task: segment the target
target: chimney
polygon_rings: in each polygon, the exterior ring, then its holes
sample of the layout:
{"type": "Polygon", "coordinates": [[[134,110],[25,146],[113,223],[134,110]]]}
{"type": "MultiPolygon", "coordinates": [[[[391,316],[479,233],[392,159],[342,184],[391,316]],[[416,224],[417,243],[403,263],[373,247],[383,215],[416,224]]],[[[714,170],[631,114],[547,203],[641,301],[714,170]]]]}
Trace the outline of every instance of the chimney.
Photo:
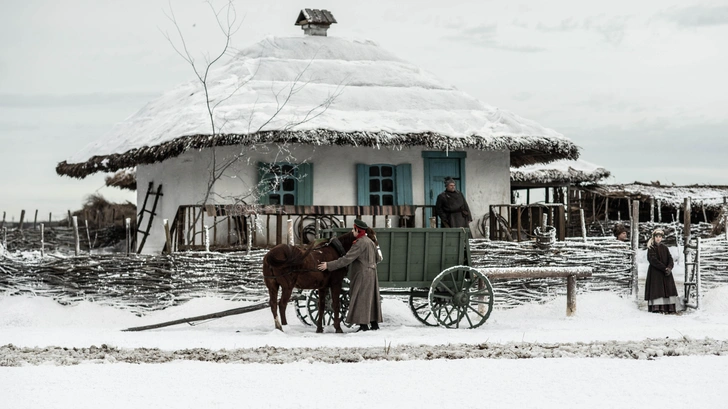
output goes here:
{"type": "Polygon", "coordinates": [[[330,25],[337,22],[333,16],[328,10],[310,9],[302,9],[296,21],[295,25],[300,25],[304,31],[305,35],[320,36],[327,36],[327,31],[330,25]]]}

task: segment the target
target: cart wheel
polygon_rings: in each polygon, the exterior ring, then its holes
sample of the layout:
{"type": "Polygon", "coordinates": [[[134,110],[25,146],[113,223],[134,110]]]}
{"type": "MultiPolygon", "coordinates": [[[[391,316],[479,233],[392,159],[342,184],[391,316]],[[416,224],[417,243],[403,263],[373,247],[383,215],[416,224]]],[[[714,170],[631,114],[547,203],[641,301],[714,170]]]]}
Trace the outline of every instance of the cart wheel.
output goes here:
{"type": "Polygon", "coordinates": [[[295,307],[295,311],[297,316],[301,322],[305,325],[311,326],[315,324],[311,319],[308,308],[307,303],[308,298],[313,290],[308,290],[304,291],[298,288],[296,294],[295,307]]]}
{"type": "Polygon", "coordinates": [[[411,311],[418,321],[428,326],[438,326],[439,324],[432,313],[427,297],[427,288],[410,288],[409,301],[408,303],[411,311]]]}
{"type": "Polygon", "coordinates": [[[473,268],[466,266],[454,266],[443,271],[433,280],[428,297],[431,310],[436,320],[442,325],[448,328],[458,328],[462,327],[475,328],[483,324],[488,318],[492,310],[494,302],[493,290],[488,278],[473,268]]]}
{"type": "MultiPolygon", "coordinates": [[[[345,321],[345,318],[348,311],[350,302],[349,285],[350,282],[348,278],[344,278],[344,282],[342,284],[342,291],[340,297],[340,315],[341,323],[347,327],[351,327],[353,325],[345,321]]],[[[311,322],[309,325],[315,325],[317,321],[319,313],[318,308],[318,302],[319,300],[318,291],[310,290],[306,299],[306,308],[308,317],[311,322]]],[[[327,291],[325,303],[325,308],[323,320],[323,326],[329,326],[333,324],[333,311],[330,291],[327,291]]]]}

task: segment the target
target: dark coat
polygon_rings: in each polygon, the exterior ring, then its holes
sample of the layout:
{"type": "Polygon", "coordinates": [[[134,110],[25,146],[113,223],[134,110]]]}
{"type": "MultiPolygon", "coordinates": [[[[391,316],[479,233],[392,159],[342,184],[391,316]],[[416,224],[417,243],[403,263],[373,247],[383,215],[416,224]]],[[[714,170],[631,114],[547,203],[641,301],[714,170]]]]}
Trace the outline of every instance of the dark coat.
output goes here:
{"type": "Polygon", "coordinates": [[[672,272],[667,276],[667,271],[672,269],[674,264],[668,247],[661,243],[655,245],[648,249],[647,254],[649,265],[645,285],[645,300],[651,300],[673,296],[678,296],[678,294],[672,272]]]}
{"type": "Polygon", "coordinates": [[[456,190],[452,192],[446,190],[438,195],[436,203],[436,213],[441,222],[441,227],[469,227],[467,224],[473,220],[468,204],[462,193],[456,190]]]}
{"type": "Polygon", "coordinates": [[[328,270],[333,271],[351,265],[349,273],[350,285],[350,302],[346,321],[351,324],[369,324],[375,321],[382,322],[379,287],[376,266],[378,259],[376,245],[369,237],[363,236],[355,241],[350,250],[343,256],[336,260],[327,263],[328,270]]]}

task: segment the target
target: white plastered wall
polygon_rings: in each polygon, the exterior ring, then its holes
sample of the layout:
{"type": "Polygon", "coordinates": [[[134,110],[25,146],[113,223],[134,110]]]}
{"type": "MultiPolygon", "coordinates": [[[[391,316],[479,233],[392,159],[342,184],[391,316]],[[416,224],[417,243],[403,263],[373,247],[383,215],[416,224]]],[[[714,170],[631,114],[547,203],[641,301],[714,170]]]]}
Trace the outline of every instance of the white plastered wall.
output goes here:
{"type": "MultiPolygon", "coordinates": [[[[274,144],[254,149],[235,147],[225,147],[217,148],[218,165],[236,156],[240,159],[227,169],[224,176],[216,183],[213,194],[207,203],[228,204],[242,199],[249,203],[254,201],[252,194],[258,181],[257,163],[283,161],[313,163],[314,177],[314,205],[356,205],[356,163],[397,165],[410,162],[412,169],[413,201],[417,206],[425,203],[424,188],[423,149],[419,147],[402,149],[337,146],[292,145],[288,150],[280,151],[274,144]]],[[[141,208],[149,181],[154,181],[155,185],[162,183],[164,196],[160,200],[154,222],[143,251],[147,253],[161,252],[165,241],[162,220],[167,218],[171,224],[179,205],[202,204],[209,175],[211,150],[193,151],[157,164],[137,166],[138,195],[137,206],[141,208]]],[[[505,151],[487,151],[467,150],[466,165],[466,195],[475,220],[487,213],[491,204],[510,203],[509,153],[505,151]]],[[[258,245],[265,245],[265,234],[259,234],[258,245]]],[[[478,237],[478,230],[474,222],[471,226],[474,235],[478,237]]],[[[383,226],[385,221],[382,217],[377,219],[377,226],[383,226]]],[[[419,216],[416,221],[418,228],[423,224],[419,216]]]]}

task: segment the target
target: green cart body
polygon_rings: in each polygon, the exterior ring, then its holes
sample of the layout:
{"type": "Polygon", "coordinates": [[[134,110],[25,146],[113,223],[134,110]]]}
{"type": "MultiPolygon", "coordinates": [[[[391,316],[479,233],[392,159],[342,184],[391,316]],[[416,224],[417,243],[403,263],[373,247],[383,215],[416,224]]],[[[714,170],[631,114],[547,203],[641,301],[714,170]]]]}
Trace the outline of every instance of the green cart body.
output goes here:
{"type": "MultiPolygon", "coordinates": [[[[493,307],[493,289],[487,277],[471,267],[471,257],[469,245],[469,230],[464,228],[392,228],[388,229],[376,229],[376,236],[384,259],[376,266],[381,294],[406,296],[411,310],[418,320],[427,325],[440,325],[450,328],[474,328],[485,323],[493,307]]],[[[305,323],[314,322],[315,308],[317,299],[314,291],[299,302],[296,309],[299,318],[305,323]]],[[[337,228],[323,232],[323,237],[328,238],[346,233],[351,229],[337,228]]],[[[342,315],[348,310],[348,287],[342,291],[342,315]]],[[[328,313],[325,321],[331,320],[328,313]]]]}

